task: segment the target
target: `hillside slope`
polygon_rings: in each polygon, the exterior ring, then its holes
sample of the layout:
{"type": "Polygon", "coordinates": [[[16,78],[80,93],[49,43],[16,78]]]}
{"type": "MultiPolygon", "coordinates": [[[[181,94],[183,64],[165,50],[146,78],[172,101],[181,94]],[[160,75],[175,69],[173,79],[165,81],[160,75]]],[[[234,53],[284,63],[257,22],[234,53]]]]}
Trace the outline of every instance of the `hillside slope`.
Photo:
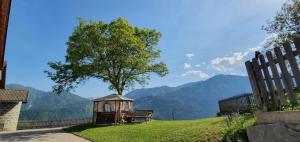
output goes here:
{"type": "Polygon", "coordinates": [[[28,102],[24,104],[22,104],[22,107],[20,116],[20,120],[55,120],[80,118],[87,117],[91,117],[92,111],[92,101],[90,100],[71,93],[65,92],[58,96],[50,92],[41,91],[31,87],[27,87],[17,84],[11,84],[6,86],[6,88],[10,89],[27,90],[29,91],[29,95],[28,102]]]}
{"type": "MultiPolygon", "coordinates": [[[[215,116],[218,111],[218,100],[243,93],[251,92],[250,84],[247,77],[230,75],[217,75],[207,80],[191,83],[187,85],[178,86],[168,90],[161,91],[160,87],[158,91],[156,88],[137,90],[134,93],[135,97],[134,106],[137,109],[153,109],[155,112],[155,118],[160,119],[173,119],[173,117],[176,119],[190,119],[203,118],[215,116]],[[153,95],[146,95],[144,98],[144,94],[151,94],[147,92],[157,92],[153,95]],[[137,97],[138,95],[143,97],[137,97]]],[[[132,96],[132,93],[130,93],[126,96],[132,96]]]]}
{"type": "Polygon", "coordinates": [[[224,118],[220,117],[216,118],[212,118],[200,120],[169,121],[163,121],[155,120],[148,123],[143,124],[127,125],[102,125],[100,128],[99,125],[81,125],[65,129],[69,132],[73,132],[82,137],[90,140],[96,142],[102,142],[106,141],[113,142],[180,142],[212,141],[219,141],[223,138],[225,133],[223,129],[226,125],[224,118]],[[98,135],[101,134],[101,136],[98,135]]]}
{"type": "Polygon", "coordinates": [[[225,117],[216,117],[204,119],[188,120],[170,120],[172,121],[164,120],[165,121],[157,120],[153,120],[147,123],[138,124],[109,125],[103,125],[87,124],[76,126],[70,128],[64,129],[67,131],[75,134],[92,141],[97,142],[109,141],[110,142],[215,142],[219,141],[238,142],[247,142],[248,140],[246,132],[246,127],[252,126],[255,123],[256,119],[253,115],[241,115],[240,117],[236,117],[233,121],[229,122],[225,117]]]}

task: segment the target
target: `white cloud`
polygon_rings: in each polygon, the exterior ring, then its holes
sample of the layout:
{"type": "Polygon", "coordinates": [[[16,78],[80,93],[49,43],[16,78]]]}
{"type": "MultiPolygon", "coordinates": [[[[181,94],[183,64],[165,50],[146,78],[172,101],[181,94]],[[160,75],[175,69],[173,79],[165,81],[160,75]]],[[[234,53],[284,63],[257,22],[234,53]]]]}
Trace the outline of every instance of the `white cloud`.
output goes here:
{"type": "Polygon", "coordinates": [[[184,55],[190,60],[192,60],[192,59],[195,55],[192,53],[188,53],[184,55]]]}
{"type": "Polygon", "coordinates": [[[181,74],[181,76],[186,77],[197,77],[201,79],[201,80],[205,80],[205,79],[209,78],[209,75],[200,70],[191,70],[187,71],[185,73],[181,74]]]}
{"type": "Polygon", "coordinates": [[[186,63],[184,63],[184,69],[191,69],[192,68],[192,64],[186,63]]]}
{"type": "Polygon", "coordinates": [[[236,52],[231,55],[232,56],[219,57],[212,59],[210,62],[211,67],[215,70],[225,74],[238,74],[242,75],[246,74],[244,62],[253,58],[254,57],[254,53],[255,51],[259,51],[263,52],[265,46],[271,46],[273,45],[269,45],[268,42],[276,37],[277,35],[272,34],[263,40],[257,47],[251,48],[243,52],[236,52]]]}
{"type": "Polygon", "coordinates": [[[236,52],[235,54],[234,52],[232,56],[222,57],[218,57],[212,60],[211,61],[211,65],[212,69],[222,72],[230,72],[234,70],[236,66],[243,62],[244,61],[244,57],[248,54],[244,54],[240,52],[236,52]]]}
{"type": "Polygon", "coordinates": [[[218,57],[212,60],[211,59],[211,63],[212,65],[221,64],[219,63],[226,61],[224,62],[228,62],[228,64],[232,64],[230,65],[234,64],[243,59],[244,56],[243,53],[239,52],[235,52],[237,53],[233,53],[233,55],[228,57],[221,57],[223,58],[218,57]]]}
{"type": "Polygon", "coordinates": [[[202,66],[200,64],[196,64],[195,67],[200,68],[202,66]]]}

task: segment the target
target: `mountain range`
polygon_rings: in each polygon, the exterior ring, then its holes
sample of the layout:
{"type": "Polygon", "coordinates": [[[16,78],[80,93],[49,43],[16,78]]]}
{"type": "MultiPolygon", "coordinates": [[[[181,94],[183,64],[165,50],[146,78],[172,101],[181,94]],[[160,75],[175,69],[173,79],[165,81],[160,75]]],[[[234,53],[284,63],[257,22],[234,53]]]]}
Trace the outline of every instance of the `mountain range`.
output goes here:
{"type": "Polygon", "coordinates": [[[190,83],[175,87],[171,87],[165,86],[153,88],[145,89],[140,89],[130,92],[126,96],[134,99],[134,109],[149,109],[154,110],[155,114],[154,113],[155,118],[160,119],[191,119],[211,117],[215,116],[218,111],[218,100],[237,95],[245,93],[251,92],[250,84],[248,78],[249,77],[230,75],[218,75],[206,80],[190,83]]]}
{"type": "Polygon", "coordinates": [[[64,92],[58,96],[51,92],[47,92],[43,91],[30,87],[26,87],[22,85],[16,84],[10,84],[5,87],[9,89],[25,90],[29,90],[29,96],[27,102],[22,104],[20,116],[20,120],[37,120],[41,121],[48,120],[60,120],[73,119],[91,117],[92,113],[92,100],[90,100],[68,92],[64,92]]]}
{"type": "MultiPolygon", "coordinates": [[[[218,111],[218,100],[239,94],[251,92],[251,90],[248,77],[231,75],[218,75],[206,80],[189,83],[175,87],[164,86],[152,88],[138,89],[126,94],[127,97],[134,99],[134,109],[150,109],[154,110],[154,117],[157,119],[193,119],[211,117],[215,116],[218,111]]],[[[27,87],[17,84],[11,84],[6,87],[12,89],[20,89],[29,91],[29,95],[28,102],[22,105],[20,117],[21,120],[43,120],[70,119],[87,117],[91,117],[92,113],[92,100],[90,99],[84,98],[68,92],[63,92],[59,97],[51,92],[42,91],[31,87],[27,87]]]]}

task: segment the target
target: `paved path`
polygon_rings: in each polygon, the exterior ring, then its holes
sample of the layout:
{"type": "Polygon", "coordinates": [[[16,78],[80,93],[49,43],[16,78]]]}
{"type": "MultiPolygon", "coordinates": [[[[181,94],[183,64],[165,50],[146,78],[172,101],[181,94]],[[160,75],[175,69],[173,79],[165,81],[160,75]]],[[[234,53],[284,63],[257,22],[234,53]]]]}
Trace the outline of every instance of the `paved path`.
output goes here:
{"type": "Polygon", "coordinates": [[[0,142],[89,142],[89,141],[74,135],[63,131],[62,128],[53,128],[49,129],[40,129],[26,130],[22,130],[14,132],[0,132],[0,142]]]}

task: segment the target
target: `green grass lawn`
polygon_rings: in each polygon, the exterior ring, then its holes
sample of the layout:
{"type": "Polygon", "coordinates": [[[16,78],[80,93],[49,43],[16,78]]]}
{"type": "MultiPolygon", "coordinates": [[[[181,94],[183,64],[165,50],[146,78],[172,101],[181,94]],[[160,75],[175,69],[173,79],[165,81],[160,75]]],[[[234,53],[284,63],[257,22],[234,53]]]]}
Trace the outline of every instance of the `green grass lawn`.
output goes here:
{"type": "Polygon", "coordinates": [[[224,137],[226,125],[225,118],[221,117],[212,118],[195,120],[189,120],[167,121],[153,120],[150,122],[141,124],[113,125],[115,126],[99,125],[91,125],[93,124],[85,125],[81,125],[73,127],[65,130],[76,134],[84,138],[97,142],[159,142],[157,141],[165,142],[180,141],[184,142],[201,141],[220,141],[224,137]]]}

